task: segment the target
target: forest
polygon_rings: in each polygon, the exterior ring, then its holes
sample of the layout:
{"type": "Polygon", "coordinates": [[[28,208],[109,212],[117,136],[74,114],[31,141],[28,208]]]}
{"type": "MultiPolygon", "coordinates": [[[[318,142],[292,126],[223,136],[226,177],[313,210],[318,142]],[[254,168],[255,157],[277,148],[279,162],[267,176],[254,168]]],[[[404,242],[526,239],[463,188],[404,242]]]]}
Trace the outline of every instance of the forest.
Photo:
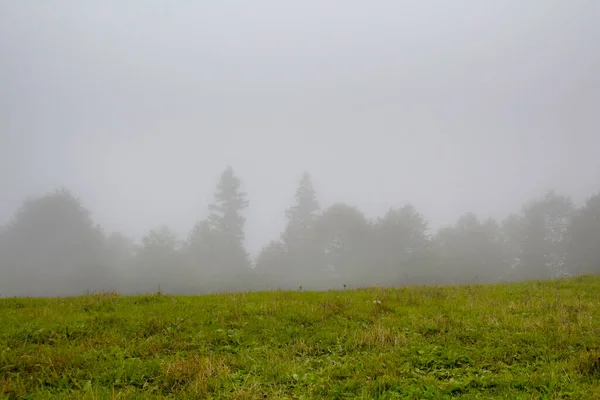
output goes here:
{"type": "Polygon", "coordinates": [[[221,175],[206,219],[197,221],[188,236],[180,239],[167,225],[156,226],[137,242],[119,232],[106,232],[93,219],[91,211],[68,189],[62,188],[41,196],[28,198],[0,230],[0,297],[23,296],[73,296],[92,292],[198,294],[228,291],[287,290],[321,290],[376,286],[439,285],[469,284],[548,279],[600,272],[600,193],[594,195],[578,208],[568,196],[551,191],[529,201],[520,209],[500,220],[482,219],[470,212],[460,216],[453,225],[431,232],[426,216],[409,204],[390,209],[383,215],[369,219],[356,207],[340,201],[322,210],[308,172],[298,182],[294,203],[285,210],[286,226],[280,236],[265,244],[256,257],[251,257],[245,246],[245,211],[249,205],[249,195],[244,192],[242,181],[230,166],[221,175]]]}

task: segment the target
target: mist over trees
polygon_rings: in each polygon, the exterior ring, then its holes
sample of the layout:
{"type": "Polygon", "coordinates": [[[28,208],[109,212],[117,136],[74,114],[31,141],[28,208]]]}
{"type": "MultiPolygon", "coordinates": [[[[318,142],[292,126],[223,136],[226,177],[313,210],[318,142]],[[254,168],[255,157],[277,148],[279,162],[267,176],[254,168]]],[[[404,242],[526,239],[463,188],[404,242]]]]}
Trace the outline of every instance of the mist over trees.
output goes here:
{"type": "Polygon", "coordinates": [[[384,215],[369,219],[355,206],[341,202],[322,209],[309,174],[303,174],[298,183],[294,202],[285,211],[286,225],[279,238],[274,238],[252,259],[245,247],[245,211],[251,203],[232,167],[224,170],[216,187],[212,203],[208,205],[206,218],[198,220],[186,238],[179,238],[167,225],[159,224],[142,237],[139,243],[118,232],[107,233],[93,221],[91,212],[66,188],[42,196],[26,199],[5,226],[0,226],[0,296],[68,296],[97,291],[117,291],[123,293],[143,293],[159,291],[176,294],[194,294],[224,291],[281,289],[325,290],[374,285],[391,286],[422,284],[465,284],[553,278],[579,274],[600,273],[600,193],[593,196],[578,209],[569,197],[551,191],[529,202],[502,220],[482,219],[470,212],[460,216],[454,225],[431,231],[426,217],[410,204],[388,210],[384,215]]]}

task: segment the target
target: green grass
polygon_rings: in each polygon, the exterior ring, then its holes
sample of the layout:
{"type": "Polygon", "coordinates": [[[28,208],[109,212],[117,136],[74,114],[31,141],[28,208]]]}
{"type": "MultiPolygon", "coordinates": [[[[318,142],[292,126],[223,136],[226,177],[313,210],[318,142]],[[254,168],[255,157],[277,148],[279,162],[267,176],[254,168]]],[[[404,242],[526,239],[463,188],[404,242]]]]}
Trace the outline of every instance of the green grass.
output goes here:
{"type": "Polygon", "coordinates": [[[0,399],[32,398],[114,399],[149,398],[201,399],[206,398],[271,399],[285,398],[342,399],[348,398],[415,399],[475,398],[480,399],[600,399],[600,277],[589,276],[553,281],[474,286],[377,289],[329,292],[271,292],[183,297],[156,295],[130,297],[106,294],[64,299],[0,299],[0,399]]]}

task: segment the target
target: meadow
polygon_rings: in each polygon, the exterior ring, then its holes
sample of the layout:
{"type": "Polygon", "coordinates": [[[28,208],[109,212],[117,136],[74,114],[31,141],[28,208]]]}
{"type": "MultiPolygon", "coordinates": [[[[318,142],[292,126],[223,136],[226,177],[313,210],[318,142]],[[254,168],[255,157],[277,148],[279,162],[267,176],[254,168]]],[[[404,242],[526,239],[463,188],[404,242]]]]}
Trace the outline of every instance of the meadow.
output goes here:
{"type": "Polygon", "coordinates": [[[156,398],[191,399],[218,398],[253,399],[447,399],[600,399],[600,277],[585,276],[549,281],[444,287],[373,288],[322,292],[281,291],[194,296],[93,294],[74,298],[35,299],[31,298],[0,298],[0,399],[149,399],[156,398]]]}

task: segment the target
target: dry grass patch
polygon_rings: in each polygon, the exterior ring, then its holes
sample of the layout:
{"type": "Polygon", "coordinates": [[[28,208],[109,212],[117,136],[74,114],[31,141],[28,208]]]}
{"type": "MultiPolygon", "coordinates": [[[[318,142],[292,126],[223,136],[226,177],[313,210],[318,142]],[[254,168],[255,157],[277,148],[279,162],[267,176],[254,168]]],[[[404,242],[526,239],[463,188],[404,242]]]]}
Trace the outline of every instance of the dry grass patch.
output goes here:
{"type": "Polygon", "coordinates": [[[179,358],[163,362],[162,369],[162,380],[168,389],[175,392],[185,389],[193,389],[194,393],[204,395],[208,393],[211,381],[226,378],[230,371],[223,359],[216,358],[211,356],[191,355],[185,358],[179,358]]]}

